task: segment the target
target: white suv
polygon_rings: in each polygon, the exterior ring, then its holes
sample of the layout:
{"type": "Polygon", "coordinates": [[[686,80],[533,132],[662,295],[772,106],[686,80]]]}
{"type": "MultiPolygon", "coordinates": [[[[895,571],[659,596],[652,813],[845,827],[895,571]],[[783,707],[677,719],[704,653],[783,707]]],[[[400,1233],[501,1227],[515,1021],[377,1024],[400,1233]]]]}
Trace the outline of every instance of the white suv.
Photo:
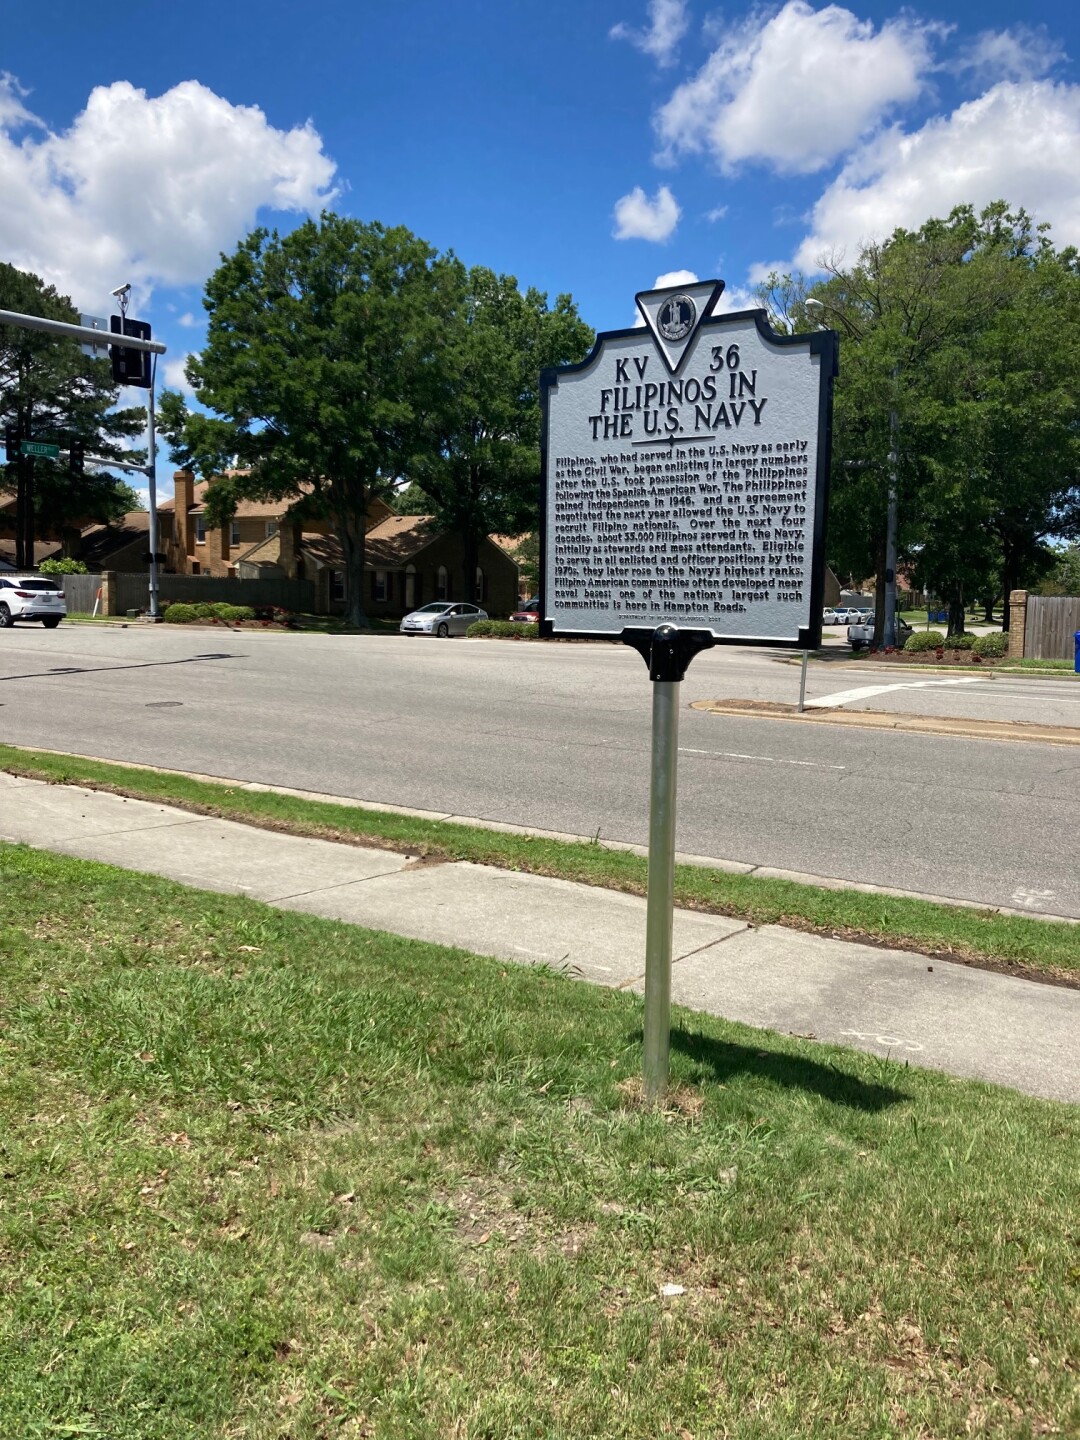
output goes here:
{"type": "Polygon", "coordinates": [[[55,628],[66,614],[66,604],[63,592],[59,585],[50,577],[0,575],[0,628],[11,626],[17,620],[40,620],[46,628],[55,628]]]}

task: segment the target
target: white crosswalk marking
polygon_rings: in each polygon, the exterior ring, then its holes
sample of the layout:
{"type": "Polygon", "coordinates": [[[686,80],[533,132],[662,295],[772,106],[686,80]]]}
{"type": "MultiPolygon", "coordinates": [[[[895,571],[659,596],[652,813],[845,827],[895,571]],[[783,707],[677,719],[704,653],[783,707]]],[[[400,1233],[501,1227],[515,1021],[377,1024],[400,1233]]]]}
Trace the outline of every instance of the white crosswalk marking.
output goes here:
{"type": "Polygon", "coordinates": [[[806,708],[831,708],[849,703],[853,701],[871,698],[898,690],[913,690],[932,687],[985,683],[984,677],[963,677],[873,685],[855,688],[812,699],[806,700],[806,708]]]}

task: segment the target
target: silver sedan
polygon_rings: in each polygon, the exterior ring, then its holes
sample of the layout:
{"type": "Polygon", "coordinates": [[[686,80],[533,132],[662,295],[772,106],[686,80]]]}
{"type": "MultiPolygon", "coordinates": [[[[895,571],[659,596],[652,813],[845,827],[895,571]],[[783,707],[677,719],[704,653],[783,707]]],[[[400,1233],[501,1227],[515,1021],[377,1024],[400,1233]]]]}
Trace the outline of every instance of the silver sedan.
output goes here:
{"type": "Polygon", "coordinates": [[[471,624],[489,617],[485,611],[471,604],[443,601],[430,603],[406,615],[400,623],[399,633],[409,635],[433,635],[442,639],[452,635],[465,635],[471,624]]]}

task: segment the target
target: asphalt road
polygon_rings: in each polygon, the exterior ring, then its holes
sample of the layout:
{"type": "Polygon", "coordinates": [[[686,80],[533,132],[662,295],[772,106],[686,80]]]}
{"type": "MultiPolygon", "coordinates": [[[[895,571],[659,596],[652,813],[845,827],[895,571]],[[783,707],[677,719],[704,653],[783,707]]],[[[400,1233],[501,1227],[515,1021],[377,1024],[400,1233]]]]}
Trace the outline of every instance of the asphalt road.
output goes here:
{"type": "MultiPolygon", "coordinates": [[[[21,626],[0,635],[0,740],[81,753],[640,843],[647,838],[650,695],[645,666],[636,654],[618,646],[554,645],[66,625],[53,632],[21,626]]],[[[1080,918],[1080,750],[1063,746],[975,740],[711,715],[687,707],[702,698],[797,699],[799,669],[775,654],[741,650],[712,651],[696,659],[683,686],[678,843],[682,851],[1080,918]]],[[[1000,677],[971,684],[890,690],[845,704],[979,718],[1019,719],[1080,727],[1080,686],[1067,681],[1000,677]]],[[[908,685],[912,678],[833,662],[811,666],[807,695],[822,697],[871,685],[908,685]]]]}

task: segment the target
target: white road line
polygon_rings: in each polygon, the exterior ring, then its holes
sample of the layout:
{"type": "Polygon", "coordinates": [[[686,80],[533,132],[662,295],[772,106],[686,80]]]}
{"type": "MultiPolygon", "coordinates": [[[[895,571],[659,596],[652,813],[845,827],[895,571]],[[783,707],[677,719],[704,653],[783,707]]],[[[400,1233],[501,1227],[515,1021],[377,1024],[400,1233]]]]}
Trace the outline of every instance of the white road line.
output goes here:
{"type": "Polygon", "coordinates": [[[985,682],[983,677],[964,677],[874,685],[851,689],[805,701],[807,708],[829,708],[845,704],[856,700],[867,699],[900,690],[913,690],[941,686],[951,686],[985,682]]]}
{"type": "Polygon", "coordinates": [[[824,768],[834,770],[844,770],[848,767],[843,765],[790,759],[779,757],[772,757],[734,752],[718,752],[681,746],[678,753],[687,754],[693,754],[758,762],[775,763],[813,768],[824,768]]]}

